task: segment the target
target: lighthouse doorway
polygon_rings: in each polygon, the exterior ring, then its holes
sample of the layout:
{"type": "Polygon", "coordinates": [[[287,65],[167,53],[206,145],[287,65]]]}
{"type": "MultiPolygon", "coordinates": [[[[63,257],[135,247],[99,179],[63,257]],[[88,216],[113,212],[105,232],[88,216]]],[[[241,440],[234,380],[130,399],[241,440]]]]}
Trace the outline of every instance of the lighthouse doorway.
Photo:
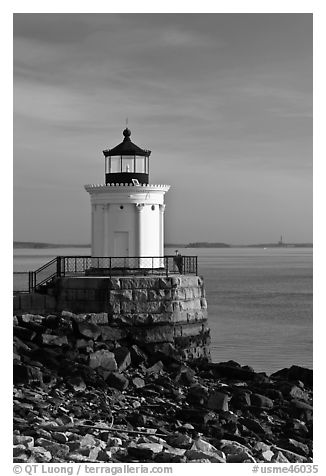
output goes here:
{"type": "Polygon", "coordinates": [[[114,232],[114,256],[117,257],[128,257],[129,255],[129,233],[127,232],[114,232]]]}

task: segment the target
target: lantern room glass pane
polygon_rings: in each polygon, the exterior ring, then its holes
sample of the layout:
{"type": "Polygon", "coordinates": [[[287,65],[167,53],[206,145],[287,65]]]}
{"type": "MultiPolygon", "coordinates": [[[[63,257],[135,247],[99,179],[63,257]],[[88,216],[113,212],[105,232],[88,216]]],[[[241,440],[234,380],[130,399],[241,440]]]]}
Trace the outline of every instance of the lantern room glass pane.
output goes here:
{"type": "Polygon", "coordinates": [[[134,156],[122,156],[122,172],[130,172],[130,173],[134,172],[134,156]]]}
{"type": "Polygon", "coordinates": [[[143,157],[136,156],[136,172],[139,173],[146,173],[146,168],[145,163],[146,159],[147,158],[143,157]]]}
{"type": "Polygon", "coordinates": [[[119,173],[121,171],[120,168],[120,157],[111,157],[111,164],[110,173],[119,173]]]}

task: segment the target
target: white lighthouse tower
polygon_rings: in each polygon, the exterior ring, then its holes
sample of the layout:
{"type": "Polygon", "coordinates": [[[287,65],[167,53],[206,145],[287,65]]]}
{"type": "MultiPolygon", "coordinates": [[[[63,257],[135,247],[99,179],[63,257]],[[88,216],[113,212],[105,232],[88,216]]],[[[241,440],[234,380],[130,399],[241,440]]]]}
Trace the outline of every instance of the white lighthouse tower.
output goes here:
{"type": "Polygon", "coordinates": [[[86,185],[85,188],[91,197],[92,221],[92,257],[130,258],[128,262],[128,267],[161,267],[164,254],[164,196],[171,186],[149,184],[149,158],[152,151],[141,149],[130,140],[131,132],[127,127],[123,132],[124,139],[121,143],[112,149],[102,151],[105,157],[105,184],[99,185],[86,185]]]}

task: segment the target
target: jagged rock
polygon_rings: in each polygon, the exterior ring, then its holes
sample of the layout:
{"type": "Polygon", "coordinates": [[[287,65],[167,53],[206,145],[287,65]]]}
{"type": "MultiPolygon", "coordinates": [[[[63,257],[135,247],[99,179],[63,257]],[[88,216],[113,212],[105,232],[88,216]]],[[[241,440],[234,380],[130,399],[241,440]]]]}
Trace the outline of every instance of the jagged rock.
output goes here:
{"type": "Polygon", "coordinates": [[[252,463],[256,463],[256,460],[250,455],[248,451],[244,451],[243,453],[233,454],[228,454],[227,457],[226,462],[229,463],[247,463],[245,462],[252,463]]]}
{"type": "Polygon", "coordinates": [[[236,409],[240,409],[251,406],[250,396],[250,392],[243,390],[239,390],[237,389],[233,394],[231,398],[230,403],[231,407],[235,408],[236,409]]]}
{"type": "Polygon", "coordinates": [[[290,438],[286,440],[282,440],[278,442],[278,446],[285,449],[301,455],[304,456],[308,456],[309,454],[309,449],[307,445],[300,442],[294,439],[290,438]]]}
{"type": "Polygon", "coordinates": [[[147,362],[147,355],[135,344],[133,345],[132,345],[130,349],[130,353],[131,357],[132,365],[136,367],[140,364],[144,362],[144,363],[147,362]]]}
{"type": "Polygon", "coordinates": [[[67,336],[60,336],[49,334],[42,334],[42,344],[54,346],[59,346],[68,345],[68,341],[67,336]]]}
{"type": "Polygon", "coordinates": [[[113,353],[107,350],[103,349],[102,349],[90,354],[89,359],[89,366],[93,369],[100,367],[105,370],[110,371],[115,371],[118,369],[116,361],[113,353]]]}
{"type": "Polygon", "coordinates": [[[61,432],[53,432],[52,434],[52,438],[59,443],[64,444],[66,444],[68,442],[68,438],[66,434],[61,432]]]}
{"type": "Polygon", "coordinates": [[[114,373],[109,373],[106,379],[106,381],[109,386],[121,391],[126,389],[127,388],[129,384],[129,380],[123,375],[117,372],[112,372],[114,373]]]}
{"type": "Polygon", "coordinates": [[[281,451],[277,451],[272,458],[271,462],[280,463],[288,463],[290,462],[284,455],[281,451]]]}
{"type": "Polygon", "coordinates": [[[257,421],[251,418],[242,418],[240,419],[240,423],[241,423],[251,430],[258,434],[264,434],[266,433],[266,429],[257,421]]]}
{"type": "Polygon", "coordinates": [[[313,381],[313,370],[305,368],[298,366],[294,365],[289,368],[285,368],[276,372],[271,375],[271,378],[275,379],[279,379],[293,381],[299,380],[303,382],[306,386],[312,387],[313,381]]]}
{"type": "Polygon", "coordinates": [[[14,457],[18,457],[22,455],[26,454],[27,450],[27,447],[25,445],[21,444],[14,444],[13,449],[13,455],[14,457]]]}
{"type": "Polygon", "coordinates": [[[303,400],[307,402],[309,401],[309,397],[308,394],[296,385],[289,383],[285,382],[280,385],[280,392],[281,390],[283,396],[287,398],[303,400]]]}
{"type": "Polygon", "coordinates": [[[271,462],[273,457],[274,457],[274,453],[270,450],[266,450],[261,453],[262,458],[267,462],[271,462]]]}
{"type": "Polygon", "coordinates": [[[308,462],[307,458],[294,452],[281,447],[275,446],[274,445],[273,449],[278,451],[281,452],[282,456],[286,457],[290,463],[303,463],[308,462]]]}
{"type": "Polygon", "coordinates": [[[201,451],[203,450],[194,449],[190,449],[185,452],[185,457],[186,455],[187,459],[194,463],[195,462],[202,462],[221,463],[225,463],[226,461],[225,459],[221,458],[218,454],[207,452],[201,451]]]}
{"type": "Polygon", "coordinates": [[[43,324],[41,323],[45,320],[44,316],[33,314],[25,314],[21,316],[21,321],[24,323],[32,323],[43,324]]]}
{"type": "Polygon", "coordinates": [[[101,334],[101,328],[95,324],[93,324],[89,322],[87,323],[82,322],[78,324],[78,329],[81,335],[82,335],[90,339],[97,340],[98,338],[101,334]]]}
{"type": "Polygon", "coordinates": [[[189,388],[188,395],[188,399],[190,402],[203,405],[207,399],[208,398],[209,390],[207,387],[199,383],[193,383],[189,388]]]}
{"type": "Polygon", "coordinates": [[[273,401],[269,398],[263,395],[255,393],[252,393],[250,396],[251,405],[258,406],[256,407],[264,408],[268,409],[273,408],[273,401]]]}
{"type": "Polygon", "coordinates": [[[33,447],[31,450],[31,455],[28,460],[29,463],[33,462],[40,463],[46,463],[51,461],[52,459],[52,455],[50,451],[49,450],[42,447],[36,446],[38,447],[33,447]]]}
{"type": "Polygon", "coordinates": [[[52,457],[55,456],[60,457],[64,457],[68,454],[70,450],[68,445],[59,443],[43,438],[38,438],[35,443],[39,446],[40,446],[51,452],[52,457]]]}
{"type": "Polygon", "coordinates": [[[247,447],[235,441],[223,439],[220,442],[220,448],[226,455],[235,454],[243,454],[247,455],[248,451],[247,447]]]}
{"type": "Polygon", "coordinates": [[[194,378],[196,374],[191,368],[183,364],[180,368],[178,373],[175,378],[174,381],[183,385],[190,385],[194,383],[194,378]]]}
{"type": "Polygon", "coordinates": [[[310,405],[306,403],[299,400],[294,399],[290,401],[292,415],[300,419],[302,419],[308,422],[312,421],[313,413],[313,407],[310,405]]]}
{"type": "Polygon", "coordinates": [[[146,373],[149,374],[158,374],[163,370],[164,366],[162,362],[160,361],[159,361],[155,363],[155,364],[150,367],[146,369],[146,373]]]}
{"type": "Polygon", "coordinates": [[[216,421],[216,414],[210,411],[207,411],[207,409],[201,409],[183,408],[179,410],[178,409],[176,416],[180,419],[186,421],[190,421],[194,423],[195,424],[206,425],[210,421],[216,421]]]}
{"type": "Polygon", "coordinates": [[[34,444],[34,438],[31,436],[18,435],[14,435],[13,438],[13,444],[16,445],[22,445],[26,448],[24,449],[29,449],[33,448],[34,444]]]}
{"type": "Polygon", "coordinates": [[[170,446],[183,449],[190,449],[193,443],[193,442],[192,438],[187,435],[177,432],[175,434],[171,435],[169,435],[166,439],[167,442],[170,446]]]}
{"type": "Polygon", "coordinates": [[[80,441],[79,444],[81,448],[86,447],[95,447],[97,443],[97,441],[94,437],[94,436],[90,434],[86,434],[80,441]]]}
{"type": "Polygon", "coordinates": [[[227,394],[220,392],[216,391],[210,394],[206,405],[209,409],[214,410],[219,410],[228,411],[228,405],[229,397],[227,394]]]}
{"type": "Polygon", "coordinates": [[[139,377],[135,377],[132,381],[133,385],[137,388],[143,388],[145,385],[145,383],[144,379],[143,379],[139,377]]]}
{"type": "Polygon", "coordinates": [[[68,383],[76,392],[80,392],[85,390],[86,389],[86,385],[83,379],[79,376],[73,376],[75,377],[71,377],[68,381],[68,383]]]}
{"type": "Polygon", "coordinates": [[[137,459],[144,460],[152,459],[154,452],[151,448],[147,447],[144,447],[140,445],[134,444],[131,445],[127,447],[128,455],[132,457],[137,459]]]}
{"type": "Polygon", "coordinates": [[[118,347],[114,352],[115,360],[116,360],[119,371],[122,372],[128,368],[131,364],[131,356],[128,348],[124,347],[118,347]]]}

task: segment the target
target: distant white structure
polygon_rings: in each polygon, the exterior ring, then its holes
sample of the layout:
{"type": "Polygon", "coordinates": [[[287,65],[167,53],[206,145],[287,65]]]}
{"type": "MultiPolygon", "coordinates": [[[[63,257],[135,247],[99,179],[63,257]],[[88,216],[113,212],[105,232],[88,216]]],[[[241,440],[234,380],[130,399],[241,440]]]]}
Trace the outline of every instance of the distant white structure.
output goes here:
{"type": "MultiPolygon", "coordinates": [[[[85,188],[91,197],[92,219],[92,257],[164,257],[164,195],[169,189],[170,185],[149,185],[149,158],[151,151],[141,149],[130,141],[131,131],[127,128],[123,131],[124,141],[113,149],[103,151],[105,158],[105,184],[99,185],[86,185],[85,188]]],[[[144,259],[137,262],[140,267],[162,267],[162,260],[156,259],[154,263],[144,259]]]]}

